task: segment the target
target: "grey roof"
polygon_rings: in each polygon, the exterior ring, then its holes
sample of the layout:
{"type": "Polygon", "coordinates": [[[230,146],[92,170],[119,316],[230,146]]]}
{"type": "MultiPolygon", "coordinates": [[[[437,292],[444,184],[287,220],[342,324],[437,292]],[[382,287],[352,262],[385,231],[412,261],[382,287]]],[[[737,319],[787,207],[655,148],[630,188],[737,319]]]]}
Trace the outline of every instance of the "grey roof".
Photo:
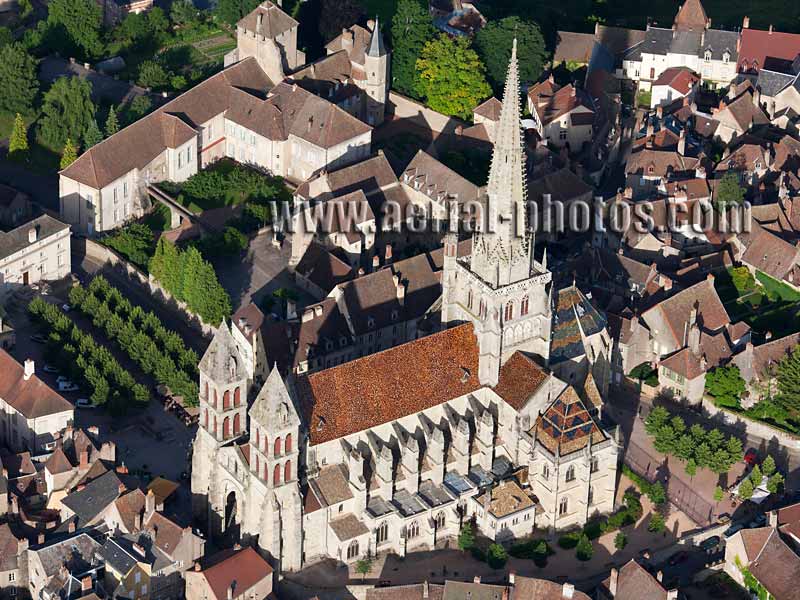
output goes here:
{"type": "Polygon", "coordinates": [[[374,517],[379,517],[394,512],[394,508],[380,496],[371,496],[367,506],[367,511],[374,517]]]}
{"type": "Polygon", "coordinates": [[[447,488],[449,490],[457,496],[459,496],[475,489],[475,487],[471,481],[466,477],[456,472],[450,471],[445,474],[444,480],[444,484],[447,488]]]}
{"type": "Polygon", "coordinates": [[[48,215],[42,215],[8,232],[0,232],[0,258],[5,258],[31,245],[29,241],[29,232],[32,228],[36,230],[36,241],[44,239],[66,229],[70,226],[48,215]]]}
{"type": "Polygon", "coordinates": [[[412,495],[406,490],[401,490],[396,492],[392,501],[395,506],[404,517],[411,516],[425,511],[427,507],[423,503],[416,495],[412,495]]]}
{"type": "Polygon", "coordinates": [[[432,508],[447,504],[453,501],[453,498],[443,486],[437,485],[429,480],[424,480],[419,486],[419,496],[432,508]]]}
{"type": "Polygon", "coordinates": [[[645,40],[636,44],[622,53],[622,61],[641,61],[643,48],[645,48],[645,40]]]}
{"type": "Polygon", "coordinates": [[[70,493],[60,502],[72,511],[78,517],[78,526],[86,526],[110,504],[119,497],[121,481],[114,471],[108,471],[89,483],[81,490],[70,493]]]}
{"type": "Polygon", "coordinates": [[[157,557],[147,545],[142,544],[138,544],[128,536],[120,536],[113,538],[109,538],[100,550],[99,555],[112,569],[121,574],[126,574],[139,562],[145,563],[151,565],[156,563],[157,557]],[[139,548],[134,547],[135,543],[139,548]]]}
{"type": "Polygon", "coordinates": [[[669,48],[669,53],[687,55],[697,55],[700,48],[703,36],[701,32],[687,31],[676,30],[669,48]]]}
{"type": "Polygon", "coordinates": [[[705,33],[702,46],[699,51],[698,56],[703,57],[706,50],[711,50],[713,60],[722,60],[725,50],[729,53],[731,62],[736,62],[738,59],[737,45],[739,33],[734,31],[716,30],[709,29],[705,33]]]}
{"type": "Polygon", "coordinates": [[[252,420],[265,427],[273,427],[277,429],[282,429],[300,424],[300,420],[298,415],[276,363],[250,409],[249,413],[252,420]]]}
{"type": "Polygon", "coordinates": [[[237,382],[246,378],[243,361],[236,342],[224,318],[199,364],[199,370],[218,385],[224,385],[237,382]]]}
{"type": "Polygon", "coordinates": [[[386,50],[384,44],[379,22],[377,15],[367,50],[366,55],[372,57],[380,57],[386,55],[386,50]]]}
{"type": "Polygon", "coordinates": [[[762,95],[768,97],[773,97],[786,87],[796,81],[796,77],[792,74],[780,73],[762,68],[759,72],[756,84],[757,88],[761,91],[762,95]]]}
{"type": "Polygon", "coordinates": [[[62,565],[66,562],[70,571],[84,572],[97,564],[96,553],[102,547],[95,540],[85,533],[81,533],[47,546],[37,549],[30,549],[37,554],[47,577],[51,577],[59,571],[62,565]]]}
{"type": "Polygon", "coordinates": [[[646,33],[644,42],[642,43],[641,52],[650,54],[665,55],[669,52],[673,38],[673,30],[669,29],[655,28],[651,27],[646,33]]]}

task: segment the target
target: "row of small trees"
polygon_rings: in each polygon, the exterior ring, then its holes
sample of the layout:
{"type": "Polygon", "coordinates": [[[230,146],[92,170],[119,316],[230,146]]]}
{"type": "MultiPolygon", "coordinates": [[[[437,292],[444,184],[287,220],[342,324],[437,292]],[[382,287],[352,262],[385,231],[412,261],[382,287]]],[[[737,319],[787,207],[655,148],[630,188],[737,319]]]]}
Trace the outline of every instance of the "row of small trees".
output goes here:
{"type": "Polygon", "coordinates": [[[207,323],[218,325],[222,319],[230,315],[231,311],[230,297],[218,281],[213,265],[203,259],[199,249],[190,246],[183,251],[162,236],[157,245],[155,254],[149,261],[149,272],[178,300],[186,303],[190,310],[199,315],[207,323]]]}
{"type": "Polygon", "coordinates": [[[40,297],[36,297],[29,305],[28,309],[33,319],[48,329],[47,358],[65,369],[72,379],[83,384],[91,390],[90,398],[93,404],[100,406],[107,404],[112,413],[122,414],[134,403],[146,404],[150,396],[146,387],[136,382],[131,374],[122,367],[107,348],[96,343],[92,337],[83,331],[55,305],[46,302],[40,297]]]}
{"type": "Polygon", "coordinates": [[[745,500],[752,498],[755,489],[760,486],[765,478],[767,478],[766,485],[767,490],[771,493],[777,493],[784,482],[784,477],[777,469],[774,459],[768,455],[764,461],[759,465],[755,465],[747,478],[742,481],[739,486],[738,495],[745,500]]]}
{"type": "Polygon", "coordinates": [[[93,324],[104,331],[107,337],[124,351],[147,374],[152,375],[157,382],[168,387],[175,394],[181,395],[190,404],[196,404],[198,399],[197,372],[198,356],[194,350],[187,348],[182,338],[176,333],[166,329],[160,319],[152,312],[145,312],[140,306],[134,306],[113,286],[101,275],[92,280],[88,288],[76,285],[70,292],[69,299],[71,304],[92,319],[93,324]]]}
{"type": "Polygon", "coordinates": [[[653,439],[656,450],[664,454],[674,456],[685,462],[685,470],[688,475],[694,476],[699,468],[706,468],[717,474],[727,473],[732,465],[741,460],[743,450],[741,441],[733,436],[726,437],[718,428],[708,429],[697,423],[688,428],[680,415],[674,416],[663,407],[659,406],[653,409],[645,422],[645,430],[653,439]]]}

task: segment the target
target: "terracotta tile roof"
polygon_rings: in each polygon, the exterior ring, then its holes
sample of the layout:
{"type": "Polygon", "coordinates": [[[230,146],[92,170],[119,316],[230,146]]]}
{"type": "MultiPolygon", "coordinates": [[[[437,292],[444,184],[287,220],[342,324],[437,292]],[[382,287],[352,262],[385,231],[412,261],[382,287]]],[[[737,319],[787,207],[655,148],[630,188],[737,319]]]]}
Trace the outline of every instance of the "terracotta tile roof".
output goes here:
{"type": "MultiPolygon", "coordinates": [[[[591,600],[589,596],[584,593],[574,589],[571,596],[567,596],[565,593],[564,585],[552,581],[516,575],[514,584],[511,590],[510,600],[564,600],[567,598],[574,600],[591,600]]],[[[638,600],[650,600],[642,598],[638,600]]]]}
{"type": "Polygon", "coordinates": [[[372,35],[371,31],[357,24],[356,23],[343,31],[325,46],[326,50],[329,54],[338,52],[344,50],[350,61],[359,65],[363,66],[365,62],[365,54],[372,35]]]}
{"type": "Polygon", "coordinates": [[[597,24],[595,26],[595,39],[613,54],[618,55],[644,41],[646,35],[646,31],[620,27],[609,26],[597,24]]]}
{"type": "Polygon", "coordinates": [[[330,521],[329,525],[336,535],[339,540],[343,542],[368,533],[369,529],[351,512],[342,517],[339,517],[330,521]]]}
{"type": "Polygon", "coordinates": [[[694,200],[706,198],[710,198],[711,194],[708,182],[705,178],[692,178],[667,182],[664,186],[667,193],[670,197],[684,196],[689,200],[694,200]]]}
{"type": "Polygon", "coordinates": [[[246,337],[252,341],[252,336],[264,326],[265,316],[255,303],[252,302],[239,308],[233,316],[232,321],[246,337]]]}
{"type": "Polygon", "coordinates": [[[566,203],[576,200],[592,192],[592,188],[568,168],[563,168],[528,182],[527,199],[540,202],[545,194],[550,194],[552,202],[560,201],[566,203]]]}
{"type": "Polygon", "coordinates": [[[323,466],[316,478],[309,479],[309,484],[319,494],[315,494],[328,506],[340,503],[353,497],[343,465],[339,464],[323,466]]]}
{"type": "Polygon", "coordinates": [[[528,92],[528,97],[542,124],[546,126],[562,116],[582,106],[594,112],[591,101],[583,90],[578,89],[572,84],[561,87],[547,80],[531,87],[528,92]]]}
{"type": "Polygon", "coordinates": [[[304,489],[303,506],[303,514],[309,514],[323,508],[322,504],[315,491],[310,486],[304,489]]]}
{"type": "Polygon", "coordinates": [[[240,550],[225,550],[208,559],[210,566],[202,570],[201,574],[206,580],[216,600],[226,600],[228,592],[235,580],[236,586],[233,598],[241,598],[248,597],[247,591],[266,578],[271,577],[273,569],[252,547],[246,547],[240,550]]]}
{"type": "Polygon", "coordinates": [[[144,525],[144,529],[153,535],[153,542],[156,547],[167,555],[171,556],[182,540],[185,530],[174,522],[161,513],[156,511],[144,525]]]}
{"type": "Polygon", "coordinates": [[[368,275],[357,278],[339,285],[347,308],[349,320],[357,336],[381,329],[402,321],[403,308],[398,300],[396,284],[391,269],[381,269],[368,275]],[[393,320],[392,316],[393,312],[397,314],[393,320]]]}
{"type": "Polygon", "coordinates": [[[594,444],[604,441],[606,437],[591,415],[573,387],[568,386],[562,393],[537,419],[533,432],[537,440],[545,446],[551,453],[563,456],[582,449],[590,443],[594,444]]]}
{"type": "Polygon", "coordinates": [[[355,80],[364,74],[363,70],[353,68],[353,64],[346,51],[342,50],[323,57],[291,75],[291,79],[307,90],[316,94],[338,105],[350,98],[358,99],[362,93],[362,89],[357,85],[355,80]]]}
{"type": "Polygon", "coordinates": [[[376,156],[334,171],[321,173],[300,184],[295,192],[297,196],[308,199],[317,197],[322,194],[313,192],[318,187],[323,193],[333,196],[341,196],[359,189],[369,196],[376,193],[382,188],[397,182],[397,178],[391,166],[383,153],[379,152],[376,156]]]}
{"type": "Polygon", "coordinates": [[[797,584],[797,576],[800,571],[800,558],[780,537],[777,530],[770,528],[770,534],[761,551],[754,560],[750,562],[749,569],[752,574],[776,600],[800,600],[800,588],[797,584]]]}
{"type": "Polygon", "coordinates": [[[366,589],[366,600],[443,600],[444,586],[439,584],[430,584],[427,583],[366,589]]]}
{"type": "Polygon", "coordinates": [[[690,381],[704,374],[705,370],[702,366],[698,357],[694,355],[688,347],[686,347],[673,354],[660,362],[661,366],[684,377],[690,381]]]}
{"type": "Polygon", "coordinates": [[[155,496],[156,504],[162,504],[178,490],[181,485],[177,483],[162,477],[157,477],[148,484],[147,491],[153,491],[155,496]]]}
{"type": "Polygon", "coordinates": [[[481,188],[460,175],[424,151],[419,150],[401,175],[402,182],[428,196],[433,200],[442,202],[448,198],[455,197],[461,202],[480,199],[481,193],[481,188]]]}
{"type": "Polygon", "coordinates": [[[742,236],[747,248],[741,258],[742,262],[748,264],[774,278],[780,280],[788,278],[792,273],[794,268],[800,259],[800,248],[788,242],[767,230],[757,223],[752,223],[750,235],[742,236]]]}
{"type": "Polygon", "coordinates": [[[327,294],[331,290],[339,284],[352,279],[355,275],[351,266],[344,258],[339,256],[340,252],[333,251],[317,243],[312,241],[305,253],[295,268],[297,273],[317,286],[327,294]]]}
{"type": "Polygon", "coordinates": [[[765,125],[769,123],[769,119],[762,109],[754,105],[752,92],[749,90],[741,94],[715,115],[715,118],[719,119],[719,115],[728,112],[742,131],[748,131],[752,126],[761,125],[765,125]]]}
{"type": "Polygon", "coordinates": [[[501,368],[498,384],[494,387],[494,391],[516,410],[520,410],[533,395],[547,380],[550,375],[532,359],[517,350],[501,368]]]}
{"type": "MultiPolygon", "coordinates": [[[[667,596],[667,592],[658,581],[639,564],[632,559],[618,571],[617,593],[614,597],[615,600],[666,600],[667,596]]],[[[608,579],[603,585],[608,590],[608,579]]]]}
{"type": "Polygon", "coordinates": [[[800,51],[800,34],[774,31],[768,31],[746,28],[741,30],[741,44],[739,50],[739,58],[737,67],[740,72],[751,71],[757,71],[764,66],[767,56],[792,61],[800,51]]]}
{"type": "Polygon", "coordinates": [[[535,501],[512,479],[501,483],[485,491],[484,494],[476,499],[480,505],[486,506],[486,495],[490,493],[490,499],[489,509],[496,518],[503,518],[517,512],[519,512],[535,506],[535,501]]]}
{"type": "Polygon", "coordinates": [[[681,173],[693,172],[699,161],[698,157],[683,156],[673,150],[663,150],[641,147],[631,154],[625,168],[626,175],[635,174],[653,177],[677,176],[681,173]]]}
{"type": "Polygon", "coordinates": [[[4,350],[0,349],[0,397],[28,420],[62,413],[75,410],[73,405],[42,381],[34,373],[28,380],[24,380],[24,368],[9,354],[4,350]]]}
{"type": "Polygon", "coordinates": [[[686,67],[671,67],[662,72],[661,74],[652,85],[655,86],[668,86],[684,95],[688,94],[693,88],[695,84],[699,82],[700,78],[690,69],[686,67]]]}
{"type": "Polygon", "coordinates": [[[259,15],[261,18],[261,25],[260,34],[268,38],[273,39],[299,25],[297,21],[283,11],[275,4],[268,0],[263,2],[255,9],[238,21],[237,25],[250,32],[257,32],[258,22],[259,15]]]}
{"type": "Polygon", "coordinates": [[[300,378],[298,383],[305,420],[309,428],[311,446],[342,437],[418,412],[478,389],[478,353],[477,342],[471,324],[464,324],[396,347],[300,378]]]}
{"type": "Polygon", "coordinates": [[[500,100],[493,96],[476,107],[473,112],[478,115],[495,122],[499,121],[502,104],[500,100]]]}
{"type": "Polygon", "coordinates": [[[557,42],[552,64],[556,65],[561,62],[572,62],[588,64],[591,58],[595,42],[595,35],[588,33],[582,33],[563,31],[557,31],[557,42]]]}
{"type": "Polygon", "coordinates": [[[674,24],[677,30],[703,31],[709,25],[709,20],[703,7],[700,0],[687,0],[680,7],[674,21],[674,24]]]}
{"type": "Polygon", "coordinates": [[[12,571],[18,569],[19,539],[15,536],[7,522],[0,525],[0,572],[12,571]]]}
{"type": "Polygon", "coordinates": [[[45,468],[52,474],[61,474],[72,470],[73,466],[67,458],[61,447],[57,447],[45,463],[45,468]]]}
{"type": "Polygon", "coordinates": [[[136,489],[122,495],[115,501],[115,505],[126,528],[130,532],[134,532],[137,530],[136,525],[136,516],[141,515],[145,507],[145,494],[140,490],[136,489]]]}
{"type": "Polygon", "coordinates": [[[754,560],[762,550],[772,532],[772,527],[761,527],[759,528],[739,530],[739,534],[746,553],[746,564],[754,560]]]}

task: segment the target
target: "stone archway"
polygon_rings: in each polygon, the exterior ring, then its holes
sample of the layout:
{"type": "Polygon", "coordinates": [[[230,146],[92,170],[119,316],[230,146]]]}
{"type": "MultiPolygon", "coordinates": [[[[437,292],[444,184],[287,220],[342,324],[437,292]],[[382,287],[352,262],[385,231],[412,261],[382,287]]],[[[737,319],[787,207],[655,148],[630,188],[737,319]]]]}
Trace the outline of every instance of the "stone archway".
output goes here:
{"type": "Polygon", "coordinates": [[[237,500],[235,490],[228,493],[225,502],[223,528],[223,532],[228,531],[231,526],[236,524],[237,518],[237,500]]]}

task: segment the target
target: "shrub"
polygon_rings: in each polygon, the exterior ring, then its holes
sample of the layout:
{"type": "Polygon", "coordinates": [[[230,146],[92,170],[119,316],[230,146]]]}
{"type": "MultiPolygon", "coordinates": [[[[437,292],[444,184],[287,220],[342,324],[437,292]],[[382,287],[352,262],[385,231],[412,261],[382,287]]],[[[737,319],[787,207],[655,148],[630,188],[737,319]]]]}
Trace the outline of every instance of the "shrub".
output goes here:
{"type": "Polygon", "coordinates": [[[599,538],[604,532],[604,522],[600,520],[590,521],[591,522],[586,523],[583,529],[583,533],[591,540],[599,538]]]}
{"type": "Polygon", "coordinates": [[[647,528],[649,532],[656,533],[660,533],[664,531],[666,523],[664,518],[662,514],[658,512],[654,512],[652,515],[647,528]]]}
{"type": "Polygon", "coordinates": [[[566,549],[571,549],[576,547],[582,534],[579,532],[570,532],[559,537],[558,542],[559,547],[566,549]]]}
{"type": "Polygon", "coordinates": [[[626,536],[623,532],[619,532],[615,537],[614,541],[614,545],[616,549],[621,550],[626,546],[628,541],[626,536]]]}
{"type": "Polygon", "coordinates": [[[462,527],[457,540],[459,549],[463,551],[472,550],[475,546],[475,537],[472,524],[467,521],[462,527]]]}
{"type": "Polygon", "coordinates": [[[554,553],[545,540],[532,539],[524,542],[519,542],[511,546],[508,552],[512,557],[523,559],[532,559],[537,566],[542,566],[546,565],[547,557],[554,553]]]}
{"type": "Polygon", "coordinates": [[[489,566],[494,569],[500,569],[504,567],[508,559],[508,553],[502,545],[495,543],[489,546],[487,558],[489,566]]]}
{"type": "Polygon", "coordinates": [[[593,553],[593,547],[592,543],[586,535],[580,535],[576,548],[576,556],[578,560],[582,561],[586,561],[591,560],[593,553]]]}

